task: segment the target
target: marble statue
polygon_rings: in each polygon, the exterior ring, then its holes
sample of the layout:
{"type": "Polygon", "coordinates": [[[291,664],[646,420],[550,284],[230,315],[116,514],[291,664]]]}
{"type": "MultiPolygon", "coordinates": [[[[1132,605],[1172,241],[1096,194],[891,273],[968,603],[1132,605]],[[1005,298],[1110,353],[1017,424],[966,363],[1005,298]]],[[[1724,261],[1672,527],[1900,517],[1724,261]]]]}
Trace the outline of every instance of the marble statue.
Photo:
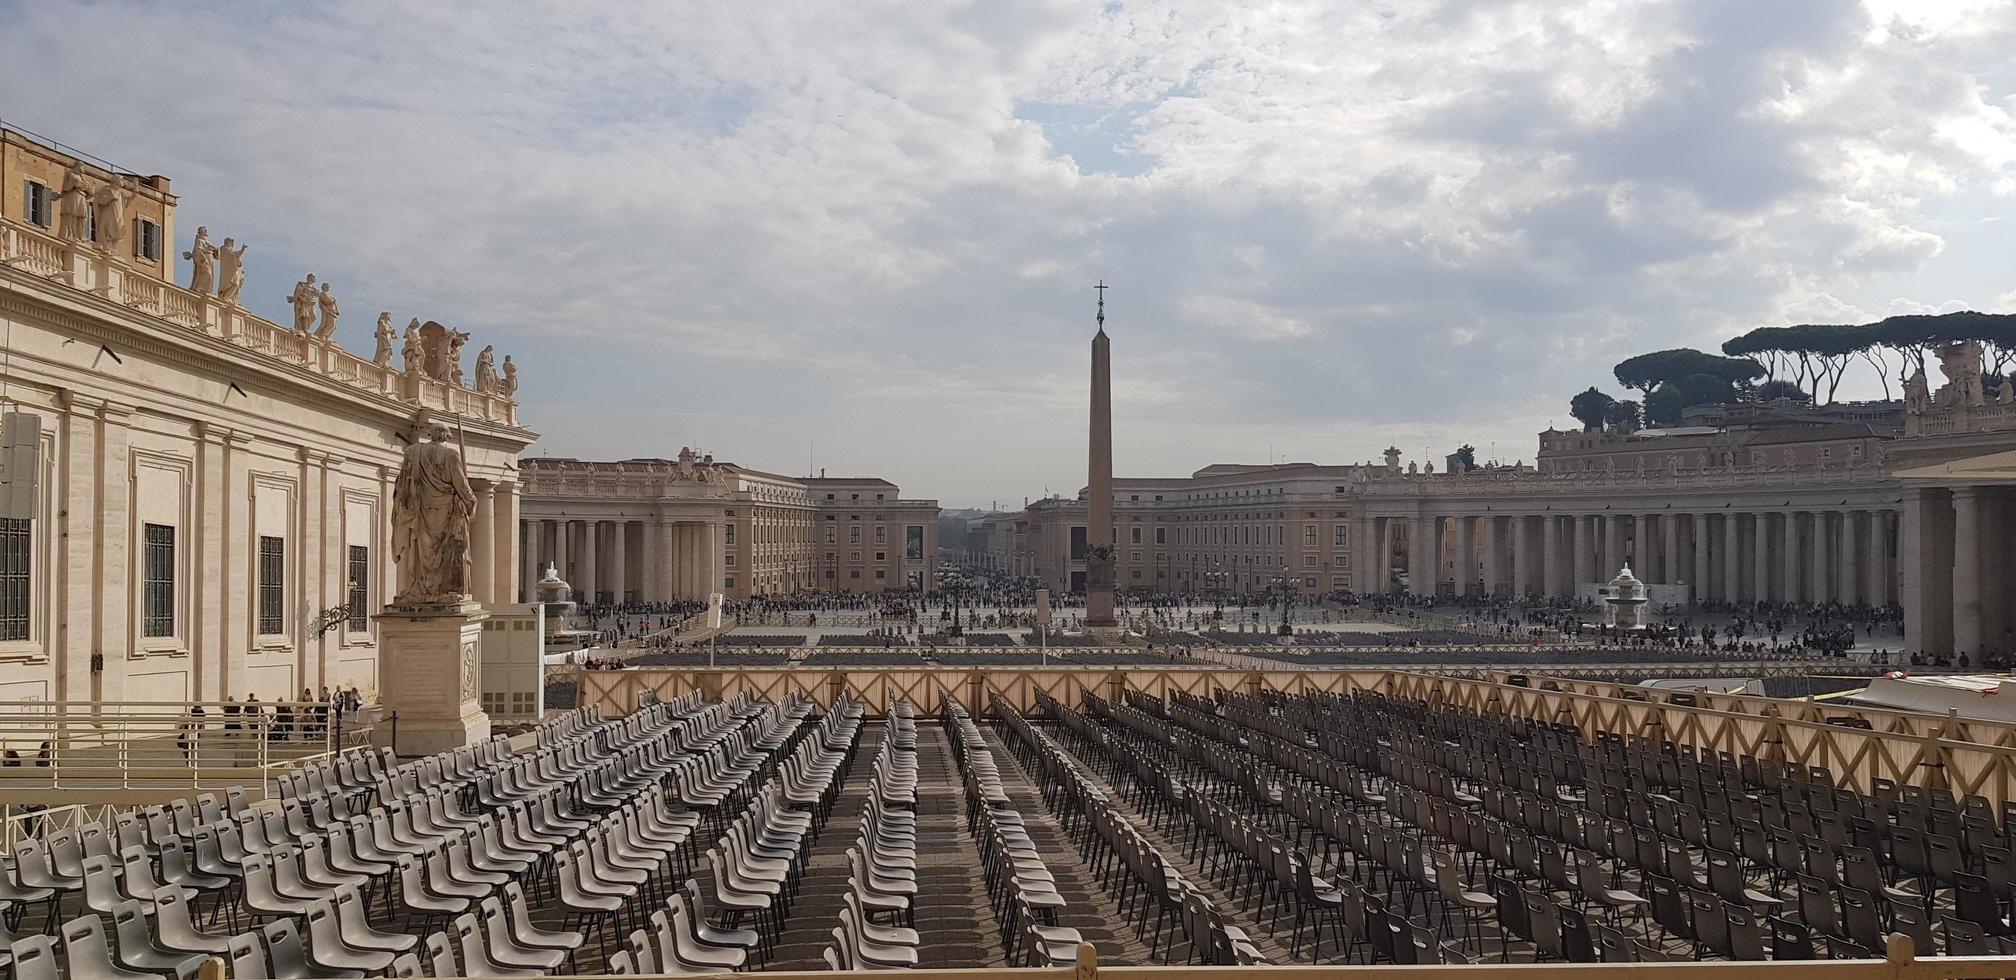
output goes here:
{"type": "Polygon", "coordinates": [[[494,364],[494,345],[484,347],[477,357],[474,370],[475,378],[474,390],[480,393],[489,394],[495,392],[498,381],[494,364]]]}
{"type": "Polygon", "coordinates": [[[1922,363],[1918,368],[1904,383],[1903,387],[1905,411],[1909,414],[1916,415],[1924,413],[1930,402],[1927,378],[1922,363]]]}
{"type": "Polygon", "coordinates": [[[182,257],[191,261],[191,275],[190,290],[198,294],[208,296],[212,291],[218,249],[209,242],[207,227],[199,225],[191,250],[182,253],[182,257]]]}
{"type": "Polygon", "coordinates": [[[514,398],[518,387],[518,371],[509,354],[504,359],[502,370],[503,374],[500,389],[502,395],[507,398],[514,398]]]}
{"type": "Polygon", "coordinates": [[[91,195],[81,168],[73,166],[66,175],[63,188],[58,197],[59,231],[62,238],[72,241],[83,241],[87,239],[90,225],[91,195]]]}
{"type": "Polygon", "coordinates": [[[1942,373],[1948,382],[1941,390],[1941,404],[1946,406],[1983,407],[1985,402],[1981,377],[1983,353],[1981,343],[1972,340],[1942,346],[1937,351],[1942,373]]]}
{"type": "Polygon", "coordinates": [[[378,367],[389,367],[392,361],[394,333],[389,312],[381,312],[374,333],[376,345],[373,361],[378,367]]]}
{"type": "Polygon", "coordinates": [[[92,196],[92,203],[95,209],[95,226],[98,246],[108,253],[118,254],[128,233],[127,204],[127,181],[122,177],[117,184],[108,184],[97,189],[92,196]]]}
{"type": "Polygon", "coordinates": [[[287,300],[294,308],[294,329],[297,333],[306,334],[311,333],[317,313],[316,276],[311,273],[303,280],[297,283],[287,300]]]}
{"type": "Polygon", "coordinates": [[[402,354],[403,362],[403,374],[409,378],[418,376],[416,373],[424,368],[425,351],[419,321],[415,318],[409,322],[404,333],[402,354]]]}
{"type": "Polygon", "coordinates": [[[413,428],[394,487],[392,511],[394,560],[400,571],[401,587],[392,605],[458,604],[466,600],[470,582],[470,523],[477,503],[467,478],[462,453],[449,444],[450,430],[423,410],[414,417],[413,428]]]}
{"type": "Polygon", "coordinates": [[[250,245],[239,245],[234,249],[235,239],[227,237],[218,249],[219,271],[218,297],[220,301],[233,305],[237,304],[244,281],[243,254],[250,245]]]}
{"type": "Polygon", "coordinates": [[[316,299],[322,318],[321,326],[316,333],[317,338],[326,341],[332,338],[336,330],[340,311],[331,291],[331,283],[323,282],[316,299]]]}
{"type": "Polygon", "coordinates": [[[1998,386],[1995,399],[1997,404],[2010,404],[2016,401],[2016,382],[2012,382],[2011,378],[2005,375],[1998,386]]]}
{"type": "Polygon", "coordinates": [[[464,376],[460,361],[461,351],[471,334],[460,331],[451,331],[447,341],[447,355],[448,373],[445,380],[457,387],[464,387],[464,376]]]}
{"type": "Polygon", "coordinates": [[[696,479],[695,459],[696,455],[690,447],[682,447],[678,455],[675,470],[680,480],[691,481],[696,479]]]}

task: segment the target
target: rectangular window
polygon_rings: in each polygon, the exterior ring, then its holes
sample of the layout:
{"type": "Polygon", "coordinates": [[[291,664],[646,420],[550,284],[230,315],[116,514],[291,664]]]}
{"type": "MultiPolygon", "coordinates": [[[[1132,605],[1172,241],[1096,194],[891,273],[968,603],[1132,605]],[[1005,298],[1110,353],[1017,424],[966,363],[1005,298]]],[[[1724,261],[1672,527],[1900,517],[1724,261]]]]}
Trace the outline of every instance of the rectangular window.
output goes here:
{"type": "Polygon", "coordinates": [[[861,551],[849,551],[849,559],[850,564],[859,564],[861,561],[861,551]]]}
{"type": "Polygon", "coordinates": [[[874,573],[874,578],[877,580],[882,580],[886,579],[886,571],[878,568],[874,573]]]}
{"type": "Polygon", "coordinates": [[[877,562],[882,562],[886,561],[886,552],[879,551],[875,552],[875,556],[874,560],[877,562]]]}
{"type": "Polygon", "coordinates": [[[143,218],[136,220],[135,255],[158,263],[162,257],[162,242],[161,225],[143,218]]]}
{"type": "Polygon", "coordinates": [[[1157,545],[1162,545],[1166,543],[1166,529],[1159,526],[1155,528],[1154,537],[1154,543],[1157,545]]]}
{"type": "Polygon", "coordinates": [[[1316,546],[1317,542],[1317,528],[1313,525],[1304,525],[1303,546],[1306,548],[1312,548],[1316,546]]]}
{"type": "Polygon", "coordinates": [[[825,543],[830,545],[835,543],[836,537],[836,531],[835,527],[829,524],[825,529],[825,543]]]}
{"type": "Polygon", "coordinates": [[[877,544],[886,544],[887,538],[886,534],[887,528],[882,525],[877,525],[874,530],[874,542],[877,544]]]}
{"type": "Polygon", "coordinates": [[[1317,559],[1315,555],[1306,553],[1303,557],[1303,567],[1306,569],[1313,569],[1317,567],[1317,559]]]}
{"type": "Polygon", "coordinates": [[[142,595],[142,636],[147,638],[172,637],[175,633],[175,527],[147,522],[143,527],[144,545],[142,595]]]}
{"type": "Polygon", "coordinates": [[[1135,526],[1130,529],[1130,544],[1137,545],[1142,544],[1142,528],[1135,526]]]}
{"type": "Polygon", "coordinates": [[[0,641],[29,639],[30,615],[31,521],[23,518],[0,518],[0,641]]]}
{"type": "Polygon", "coordinates": [[[736,563],[736,555],[732,554],[725,554],[723,557],[724,567],[735,567],[736,563]]]}
{"type": "Polygon", "coordinates": [[[261,535],[258,544],[258,632],[262,635],[276,635],[285,632],[285,586],[286,582],[285,553],[285,541],[282,537],[261,535]]]}
{"type": "Polygon", "coordinates": [[[732,576],[724,577],[724,589],[733,590],[736,586],[736,579],[732,576]]]}
{"type": "Polygon", "coordinates": [[[1338,524],[1333,529],[1333,546],[1340,548],[1347,546],[1348,538],[1348,525],[1342,524],[1338,524]]]}
{"type": "Polygon", "coordinates": [[[925,530],[924,525],[910,525],[905,527],[905,557],[909,560],[923,560],[925,556],[924,534],[925,530]]]}
{"type": "Polygon", "coordinates": [[[1348,569],[1350,566],[1350,559],[1348,554],[1337,554],[1333,556],[1333,567],[1340,569],[1348,569]]]}
{"type": "Polygon", "coordinates": [[[861,544],[861,528],[857,525],[850,526],[849,543],[856,545],[861,544]]]}
{"type": "Polygon", "coordinates": [[[54,204],[54,194],[50,187],[37,181],[30,179],[24,181],[23,203],[25,217],[31,223],[44,228],[53,226],[54,204]]]}
{"type": "Polygon", "coordinates": [[[728,546],[733,546],[736,542],[736,528],[734,524],[724,525],[724,544],[728,546]]]}
{"type": "Polygon", "coordinates": [[[369,627],[369,612],[370,550],[368,546],[352,545],[348,547],[347,560],[346,603],[349,614],[346,630],[355,633],[367,632],[369,627]]]}

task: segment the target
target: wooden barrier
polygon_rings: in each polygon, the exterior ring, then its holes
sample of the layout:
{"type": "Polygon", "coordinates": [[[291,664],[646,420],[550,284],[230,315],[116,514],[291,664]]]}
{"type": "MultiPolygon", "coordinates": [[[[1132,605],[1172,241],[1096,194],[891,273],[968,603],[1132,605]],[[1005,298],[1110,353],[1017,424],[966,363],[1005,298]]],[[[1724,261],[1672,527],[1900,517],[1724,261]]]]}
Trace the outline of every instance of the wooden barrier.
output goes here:
{"type": "MultiPolygon", "coordinates": [[[[1562,977],[1611,980],[1984,980],[2016,973],[2016,957],[1915,957],[1911,939],[1902,935],[1889,936],[1884,959],[1781,961],[1683,961],[1619,964],[1593,963],[1543,963],[1452,965],[1286,965],[1265,967],[1267,975],[1297,980],[1419,980],[1431,974],[1449,974],[1450,980],[1544,980],[1562,977]]],[[[906,980],[1122,980],[1252,980],[1254,967],[1143,966],[1102,966],[1091,944],[1079,946],[1074,966],[1041,968],[925,969],[902,971],[906,980]]],[[[842,975],[827,971],[778,971],[764,973],[779,980],[829,980],[842,975]]],[[[222,960],[211,959],[202,967],[199,980],[223,980],[222,960]]]]}
{"type": "Polygon", "coordinates": [[[1824,768],[1858,792],[1872,792],[1876,779],[1986,797],[1994,807],[2016,798],[2016,746],[2001,743],[2007,735],[1978,724],[1939,726],[1940,718],[1878,709],[1826,708],[1826,715],[1867,715],[1870,728],[1848,727],[1805,715],[1804,702],[1719,698],[1700,706],[1623,696],[1628,688],[1560,681],[1528,674],[1529,683],[1551,683],[1555,690],[1413,671],[1130,667],[975,668],[929,667],[829,669],[785,668],[643,669],[580,672],[580,705],[615,715],[633,711],[646,691],[666,700],[697,690],[710,700],[746,696],[773,701],[795,693],[824,704],[844,694],[881,716],[893,700],[908,700],[920,715],[936,717],[941,693],[950,693],[967,705],[985,705],[996,692],[1023,713],[1037,713],[1036,692],[1075,705],[1087,690],[1114,701],[1133,691],[1158,699],[1178,692],[1207,698],[1215,691],[1347,694],[1366,691],[1472,712],[1572,724],[1589,739],[1600,733],[1673,741],[1693,749],[1824,768]]]}

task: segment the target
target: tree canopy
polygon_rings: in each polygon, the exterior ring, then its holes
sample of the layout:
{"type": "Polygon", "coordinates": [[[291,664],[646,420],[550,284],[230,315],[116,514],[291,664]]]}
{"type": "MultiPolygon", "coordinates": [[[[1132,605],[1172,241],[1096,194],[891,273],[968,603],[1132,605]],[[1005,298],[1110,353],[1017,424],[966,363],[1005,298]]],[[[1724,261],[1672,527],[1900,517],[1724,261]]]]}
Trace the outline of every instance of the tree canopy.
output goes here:
{"type": "Polygon", "coordinates": [[[1593,386],[1573,397],[1570,404],[1570,415],[1583,424],[1584,431],[1600,429],[1604,424],[1616,400],[1593,386]]]}
{"type": "Polygon", "coordinates": [[[1972,340],[1983,344],[1989,372],[2000,374],[2016,361],[2016,314],[1984,314],[1972,310],[1942,314],[1904,314],[1865,324],[1808,324],[1756,328],[1723,344],[1726,355],[1752,357],[1763,364],[1771,380],[1787,380],[1801,388],[1812,401],[1832,401],[1847,370],[1859,359],[1876,369],[1888,398],[1892,374],[1901,383],[1915,371],[1925,368],[1925,355],[1941,345],[1972,340]]]}
{"type": "Polygon", "coordinates": [[[1626,387],[1649,393],[1662,384],[1700,375],[1723,379],[1729,385],[1765,376],[1766,368],[1757,361],[1746,357],[1728,357],[1711,354],[1689,348],[1679,348],[1638,355],[1618,363],[1614,369],[1616,380],[1626,387]]]}

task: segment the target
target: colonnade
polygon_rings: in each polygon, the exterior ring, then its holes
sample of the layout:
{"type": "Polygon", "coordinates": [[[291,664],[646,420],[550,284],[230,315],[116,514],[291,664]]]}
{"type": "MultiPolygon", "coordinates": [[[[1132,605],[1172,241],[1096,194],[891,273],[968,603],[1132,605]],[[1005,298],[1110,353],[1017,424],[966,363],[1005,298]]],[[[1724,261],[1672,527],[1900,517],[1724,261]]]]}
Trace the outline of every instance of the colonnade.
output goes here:
{"type": "Polygon", "coordinates": [[[1905,573],[1902,583],[1906,649],[1937,654],[1966,654],[1978,662],[1984,654],[2008,654],[2016,650],[2016,610],[2011,591],[2016,591],[2016,574],[2008,568],[2008,557],[2016,543],[2016,488],[2004,486],[1954,485],[1946,486],[1911,486],[1904,490],[1900,547],[1905,573]]]}
{"type": "MultiPolygon", "coordinates": [[[[1627,563],[1646,584],[1688,586],[1690,600],[1796,602],[1884,605],[1898,601],[1898,510],[1880,507],[1794,508],[1766,510],[1712,509],[1633,512],[1377,516],[1360,518],[1359,540],[1376,543],[1374,570],[1394,568],[1404,540],[1406,590],[1416,594],[1438,593],[1573,597],[1581,585],[1607,583],[1627,563]]],[[[1398,578],[1368,581],[1371,590],[1399,590],[1398,578]]]]}
{"type": "Polygon", "coordinates": [[[665,602],[702,600],[722,586],[722,523],[663,519],[529,519],[522,522],[524,566],[520,572],[521,595],[529,602],[531,589],[550,563],[569,584],[578,602],[665,602]]]}
{"type": "Polygon", "coordinates": [[[476,507],[470,525],[470,593],[476,601],[486,604],[514,599],[512,583],[521,555],[514,529],[517,525],[521,502],[518,483],[471,478],[469,482],[476,499],[476,507]]]}

